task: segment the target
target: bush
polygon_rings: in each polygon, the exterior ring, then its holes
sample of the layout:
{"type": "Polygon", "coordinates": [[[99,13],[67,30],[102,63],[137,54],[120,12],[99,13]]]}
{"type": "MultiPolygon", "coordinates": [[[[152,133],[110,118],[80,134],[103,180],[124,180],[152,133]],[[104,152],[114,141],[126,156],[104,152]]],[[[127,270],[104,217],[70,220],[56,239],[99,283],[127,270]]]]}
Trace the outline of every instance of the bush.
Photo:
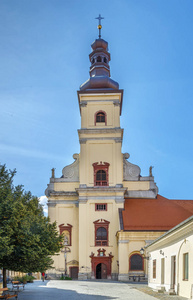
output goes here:
{"type": "Polygon", "coordinates": [[[60,280],[72,280],[72,278],[64,275],[63,274],[60,278],[60,280]]]}
{"type": "Polygon", "coordinates": [[[26,276],[18,277],[20,276],[15,276],[14,279],[14,281],[20,281],[22,283],[26,284],[27,282],[32,283],[34,282],[32,281],[36,278],[34,276],[30,275],[24,275],[26,276]]]}

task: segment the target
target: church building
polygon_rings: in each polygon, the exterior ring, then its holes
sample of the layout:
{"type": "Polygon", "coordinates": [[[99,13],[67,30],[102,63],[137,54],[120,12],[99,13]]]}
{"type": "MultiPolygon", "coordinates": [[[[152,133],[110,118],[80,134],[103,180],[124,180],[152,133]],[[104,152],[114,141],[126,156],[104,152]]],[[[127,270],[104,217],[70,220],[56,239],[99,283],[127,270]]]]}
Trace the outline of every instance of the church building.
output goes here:
{"type": "Polygon", "coordinates": [[[65,166],[62,170],[60,178],[55,178],[54,168],[46,192],[48,199],[48,212],[51,222],[57,221],[58,230],[64,237],[64,251],[54,257],[54,269],[48,271],[48,275],[59,276],[65,273],[73,278],[84,279],[116,279],[126,281],[132,278],[147,277],[147,258],[140,253],[140,249],[146,246],[170,229],[189,217],[193,214],[193,201],[167,199],[158,194],[158,190],[152,174],[152,167],[150,167],[148,176],[142,176],[140,167],[130,162],[128,153],[122,153],[123,130],[120,126],[120,117],[122,113],[123,90],[119,88],[119,84],[110,77],[110,68],[109,64],[111,57],[108,51],[108,43],[101,38],[101,33],[100,14],[99,17],[99,38],[92,43],[92,51],[89,56],[90,62],[90,78],[81,85],[77,93],[81,119],[81,127],[78,132],[81,153],[73,155],[74,161],[71,165],[65,166]]]}

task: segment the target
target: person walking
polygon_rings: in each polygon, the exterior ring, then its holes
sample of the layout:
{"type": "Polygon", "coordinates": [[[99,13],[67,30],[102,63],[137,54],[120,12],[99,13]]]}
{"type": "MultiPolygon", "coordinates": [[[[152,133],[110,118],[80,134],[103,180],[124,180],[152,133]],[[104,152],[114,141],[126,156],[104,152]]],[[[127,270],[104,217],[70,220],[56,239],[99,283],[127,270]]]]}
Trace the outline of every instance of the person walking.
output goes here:
{"type": "Polygon", "coordinates": [[[42,272],[42,279],[44,283],[45,277],[45,272],[42,272]]]}

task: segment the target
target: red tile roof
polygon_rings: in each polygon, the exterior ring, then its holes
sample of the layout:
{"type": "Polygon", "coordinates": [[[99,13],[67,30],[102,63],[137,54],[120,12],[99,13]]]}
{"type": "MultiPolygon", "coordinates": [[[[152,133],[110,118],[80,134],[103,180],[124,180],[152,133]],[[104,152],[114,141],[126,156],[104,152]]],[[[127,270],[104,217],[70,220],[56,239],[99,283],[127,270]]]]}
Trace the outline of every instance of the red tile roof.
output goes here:
{"type": "Polygon", "coordinates": [[[158,194],[156,199],[132,198],[125,198],[125,206],[122,212],[123,222],[123,229],[129,231],[166,231],[170,229],[186,219],[193,215],[193,200],[170,200],[159,195],[158,194]]]}

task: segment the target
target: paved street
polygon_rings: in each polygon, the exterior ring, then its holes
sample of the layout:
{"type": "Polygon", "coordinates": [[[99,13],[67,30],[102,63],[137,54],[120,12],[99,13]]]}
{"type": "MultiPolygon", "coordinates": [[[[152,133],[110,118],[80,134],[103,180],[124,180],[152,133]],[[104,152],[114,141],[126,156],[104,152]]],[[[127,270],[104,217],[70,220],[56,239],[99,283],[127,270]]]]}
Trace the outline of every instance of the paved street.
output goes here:
{"type": "Polygon", "coordinates": [[[47,300],[52,299],[62,300],[66,299],[75,300],[104,300],[109,299],[132,300],[153,300],[157,299],[157,295],[161,299],[170,299],[177,300],[185,299],[180,297],[174,296],[169,296],[152,293],[153,297],[150,292],[150,290],[146,285],[140,284],[133,284],[114,282],[104,281],[106,282],[98,281],[59,281],[53,280],[44,282],[38,281],[33,282],[35,283],[31,283],[26,284],[24,291],[19,292],[18,300],[47,300]],[[149,292],[150,294],[150,295],[146,293],[149,292]]]}
{"type": "Polygon", "coordinates": [[[23,292],[22,290],[19,294],[18,300],[37,300],[52,299],[62,300],[66,299],[77,300],[104,300],[109,299],[134,300],[154,300],[157,299],[149,295],[143,293],[139,291],[125,283],[120,283],[92,281],[57,281],[53,280],[48,282],[35,281],[34,283],[28,283],[23,292]]]}

